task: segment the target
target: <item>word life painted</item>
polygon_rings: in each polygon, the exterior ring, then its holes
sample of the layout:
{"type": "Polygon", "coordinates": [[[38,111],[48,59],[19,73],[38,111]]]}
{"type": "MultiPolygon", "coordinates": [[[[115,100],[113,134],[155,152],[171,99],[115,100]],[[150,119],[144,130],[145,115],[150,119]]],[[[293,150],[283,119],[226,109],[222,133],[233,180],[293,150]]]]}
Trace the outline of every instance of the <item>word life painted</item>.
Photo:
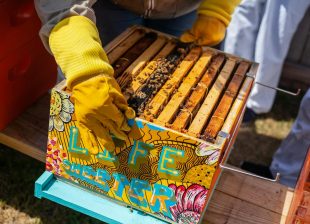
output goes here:
{"type": "MultiPolygon", "coordinates": [[[[162,174],[162,177],[173,176],[178,177],[181,173],[176,169],[175,158],[181,159],[184,158],[184,151],[175,148],[164,146],[160,154],[159,162],[158,166],[158,170],[159,175],[162,174]]],[[[155,147],[151,144],[148,144],[143,142],[134,140],[134,143],[131,149],[128,159],[128,165],[134,169],[137,169],[143,162],[145,157],[149,156],[149,152],[155,147]]],[[[71,127],[70,132],[69,148],[69,152],[74,153],[87,155],[89,151],[85,148],[82,148],[78,146],[79,133],[77,127],[71,127]]],[[[104,149],[103,152],[97,153],[97,158],[102,161],[111,162],[118,162],[118,158],[109,152],[108,150],[104,149]]]]}
{"type": "MultiPolygon", "coordinates": [[[[91,185],[95,186],[110,195],[119,200],[124,201],[124,198],[128,198],[131,204],[139,207],[144,210],[148,210],[154,213],[162,213],[166,216],[171,217],[169,207],[177,203],[173,190],[167,186],[156,183],[150,185],[148,181],[135,178],[133,178],[129,181],[125,175],[115,172],[111,174],[106,169],[97,169],[95,170],[90,166],[73,163],[68,160],[64,160],[63,164],[66,171],[69,175],[84,181],[91,185]],[[107,183],[114,179],[112,188],[107,183]]],[[[180,171],[176,169],[176,165],[175,160],[184,158],[185,154],[184,151],[174,148],[166,146],[163,146],[160,153],[157,170],[159,176],[166,178],[176,177],[180,176],[180,171]]],[[[145,162],[145,158],[149,155],[150,151],[154,149],[154,145],[134,140],[134,143],[130,150],[127,163],[131,169],[138,169],[145,162]]],[[[70,132],[69,146],[68,149],[70,153],[88,155],[88,149],[78,146],[79,133],[77,127],[71,127],[70,132]]],[[[109,151],[105,149],[96,155],[97,159],[104,163],[105,162],[112,163],[118,163],[118,157],[109,152],[109,151]]]]}

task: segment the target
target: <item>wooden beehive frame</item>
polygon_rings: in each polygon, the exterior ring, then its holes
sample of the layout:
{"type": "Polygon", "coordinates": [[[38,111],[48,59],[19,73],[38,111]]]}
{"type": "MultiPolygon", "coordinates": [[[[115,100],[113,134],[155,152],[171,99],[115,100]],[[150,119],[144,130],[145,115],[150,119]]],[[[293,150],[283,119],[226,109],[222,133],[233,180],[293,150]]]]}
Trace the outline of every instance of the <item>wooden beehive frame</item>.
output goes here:
{"type": "MultiPolygon", "coordinates": [[[[227,136],[231,135],[242,117],[242,110],[244,109],[246,100],[250,92],[253,82],[253,76],[249,77],[245,73],[255,74],[258,66],[257,64],[217,50],[209,48],[202,48],[194,47],[189,50],[184,59],[180,61],[177,67],[162,87],[148,103],[142,116],[136,119],[144,121],[147,120],[172,131],[203,143],[207,140],[211,148],[219,148],[223,149],[228,142],[227,136]],[[224,137],[218,134],[220,132],[229,134],[224,137]]],[[[165,57],[171,53],[176,46],[176,41],[175,37],[143,27],[133,26],[127,30],[107,45],[105,49],[111,64],[118,64],[124,67],[118,70],[116,67],[116,78],[123,90],[125,96],[128,100],[133,92],[137,92],[155,70],[160,59],[165,57]],[[132,49],[137,52],[135,57],[129,61],[126,57],[131,57],[129,51],[132,49]],[[157,38],[151,35],[144,37],[148,33],[157,33],[157,38]],[[147,44],[142,44],[146,41],[138,42],[142,38],[146,39],[147,44]],[[127,87],[130,82],[131,86],[127,87]],[[139,42],[138,46],[135,44],[139,42]]],[[[63,91],[66,87],[65,80],[55,88],[63,91]]]]}
{"type": "Polygon", "coordinates": [[[191,91],[197,84],[204,72],[206,67],[210,63],[213,52],[211,51],[205,51],[195,65],[188,75],[184,80],[178,89],[176,94],[173,95],[171,99],[157,119],[157,122],[162,124],[165,125],[166,123],[170,123],[173,117],[175,117],[180,106],[180,105],[185,104],[184,103],[186,99],[189,95],[191,91]]]}
{"type": "Polygon", "coordinates": [[[184,107],[186,109],[180,112],[178,116],[176,118],[172,125],[172,128],[176,130],[182,131],[192,118],[192,117],[195,113],[195,111],[197,112],[199,106],[204,98],[205,95],[208,91],[216,75],[224,61],[224,56],[222,55],[217,55],[214,60],[210,65],[208,70],[205,73],[201,79],[200,82],[193,91],[187,102],[184,107]]]}
{"type": "MultiPolygon", "coordinates": [[[[110,155],[104,147],[100,145],[100,151],[97,155],[88,154],[88,149],[84,147],[84,139],[79,138],[79,133],[74,114],[69,123],[64,124],[64,131],[53,128],[49,131],[49,140],[58,139],[64,153],[70,157],[63,162],[67,164],[67,177],[60,174],[61,178],[81,178],[87,182],[79,182],[79,186],[85,187],[131,205],[126,191],[124,197],[115,196],[113,190],[104,192],[101,188],[92,188],[102,184],[96,172],[107,172],[111,175],[125,175],[133,183],[137,180],[146,181],[148,188],[143,190],[153,194],[158,182],[161,188],[170,192],[171,200],[175,200],[177,196],[177,190],[173,192],[173,187],[185,189],[189,192],[199,186],[202,203],[196,213],[200,216],[205,211],[224,164],[227,160],[231,147],[235,140],[245,107],[246,101],[252,86],[257,68],[257,64],[219,51],[211,48],[203,48],[190,44],[181,43],[174,37],[142,27],[132,27],[119,36],[106,46],[105,50],[115,71],[115,76],[130,106],[135,108],[138,116],[134,120],[130,120],[129,124],[132,128],[125,141],[116,140],[115,154],[110,155]],[[94,171],[96,175],[92,177],[83,176],[83,171],[75,173],[70,170],[79,164],[82,169],[94,171]],[[136,161],[129,158],[137,151],[143,152],[136,161]],[[154,177],[145,179],[145,175],[151,173],[140,166],[150,169],[154,177]],[[170,168],[164,164],[169,161],[175,168],[170,168]],[[126,160],[128,164],[119,162],[121,158],[126,160]],[[173,152],[173,155],[167,157],[167,152],[173,152]],[[179,183],[174,185],[170,183],[179,183]]],[[[52,91],[52,97],[60,97],[69,100],[74,108],[74,100],[63,81],[52,91]]],[[[152,207],[148,209],[135,203],[135,207],[156,216],[158,211],[153,209],[150,202],[146,202],[152,207]]],[[[163,208],[162,213],[165,218],[177,220],[175,214],[163,208]]],[[[119,186],[115,178],[114,185],[109,187],[119,186]]],[[[55,174],[59,175],[58,170],[52,170],[55,174]]],[[[180,202],[173,203],[183,203],[183,196],[180,202]]]]}

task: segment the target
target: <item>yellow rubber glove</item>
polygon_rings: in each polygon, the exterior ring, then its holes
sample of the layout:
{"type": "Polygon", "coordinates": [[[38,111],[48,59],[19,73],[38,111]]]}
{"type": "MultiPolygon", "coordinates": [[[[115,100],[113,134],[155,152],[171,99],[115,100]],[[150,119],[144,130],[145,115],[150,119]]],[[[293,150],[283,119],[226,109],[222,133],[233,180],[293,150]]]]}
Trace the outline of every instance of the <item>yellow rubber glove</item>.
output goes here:
{"type": "Polygon", "coordinates": [[[225,35],[226,27],[223,22],[216,18],[208,16],[202,15],[198,15],[198,17],[195,22],[192,28],[184,33],[179,39],[183,42],[193,42],[199,45],[204,46],[212,46],[216,45],[222,41],[224,39],[225,35]]]}
{"type": "Polygon", "coordinates": [[[75,110],[79,131],[86,148],[93,154],[97,154],[99,147],[98,142],[111,152],[114,148],[114,144],[110,135],[111,132],[116,138],[123,139],[126,137],[125,131],[131,130],[127,124],[127,118],[130,119],[134,117],[135,113],[128,105],[117,83],[113,77],[114,70],[108,62],[108,59],[102,47],[97,29],[94,23],[84,16],[72,16],[61,21],[55,26],[50,35],[49,44],[56,61],[67,78],[67,87],[72,90],[72,94],[75,100],[75,110]]]}
{"type": "Polygon", "coordinates": [[[74,85],[72,92],[75,99],[75,110],[79,131],[85,145],[93,154],[97,154],[99,150],[97,140],[103,146],[110,151],[114,150],[114,145],[110,133],[119,139],[125,140],[127,136],[125,132],[131,131],[127,123],[127,119],[131,119],[135,117],[135,113],[133,109],[129,107],[115,79],[110,76],[102,74],[80,82],[74,85]]]}
{"type": "Polygon", "coordinates": [[[240,0],[204,0],[201,4],[197,11],[198,12],[198,16],[196,20],[191,29],[186,31],[185,33],[181,35],[180,40],[184,42],[193,42],[199,45],[204,45],[213,46],[218,44],[224,39],[225,35],[226,28],[230,22],[232,14],[235,8],[240,2],[240,0]]]}

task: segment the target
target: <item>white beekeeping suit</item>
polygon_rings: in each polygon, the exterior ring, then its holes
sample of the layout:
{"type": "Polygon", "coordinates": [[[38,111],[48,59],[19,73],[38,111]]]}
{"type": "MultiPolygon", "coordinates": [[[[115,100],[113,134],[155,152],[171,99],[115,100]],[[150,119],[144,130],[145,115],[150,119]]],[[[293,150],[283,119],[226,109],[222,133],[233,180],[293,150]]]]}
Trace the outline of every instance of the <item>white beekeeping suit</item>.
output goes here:
{"type": "MultiPolygon", "coordinates": [[[[283,63],[289,48],[291,40],[295,32],[307,9],[310,5],[310,0],[243,0],[234,13],[230,24],[228,28],[224,46],[224,51],[258,62],[260,65],[257,74],[256,81],[272,86],[277,86],[280,78],[283,63]]],[[[275,91],[256,84],[254,87],[248,100],[247,107],[253,110],[256,114],[269,112],[273,104],[275,96],[275,91]]]]}

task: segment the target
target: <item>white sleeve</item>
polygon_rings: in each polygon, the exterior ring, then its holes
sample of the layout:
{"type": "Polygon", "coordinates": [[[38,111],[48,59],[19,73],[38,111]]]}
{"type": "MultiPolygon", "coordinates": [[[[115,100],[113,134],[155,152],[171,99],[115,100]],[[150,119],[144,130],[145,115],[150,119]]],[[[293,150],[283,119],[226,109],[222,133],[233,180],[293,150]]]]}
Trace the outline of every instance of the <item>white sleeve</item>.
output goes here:
{"type": "Polygon", "coordinates": [[[95,23],[96,23],[95,13],[92,7],[95,4],[96,0],[35,0],[35,4],[36,10],[42,22],[42,27],[39,34],[41,38],[44,45],[49,52],[51,52],[49,46],[49,36],[51,31],[57,23],[66,18],[71,16],[78,15],[84,16],[90,19],[95,23]]]}

